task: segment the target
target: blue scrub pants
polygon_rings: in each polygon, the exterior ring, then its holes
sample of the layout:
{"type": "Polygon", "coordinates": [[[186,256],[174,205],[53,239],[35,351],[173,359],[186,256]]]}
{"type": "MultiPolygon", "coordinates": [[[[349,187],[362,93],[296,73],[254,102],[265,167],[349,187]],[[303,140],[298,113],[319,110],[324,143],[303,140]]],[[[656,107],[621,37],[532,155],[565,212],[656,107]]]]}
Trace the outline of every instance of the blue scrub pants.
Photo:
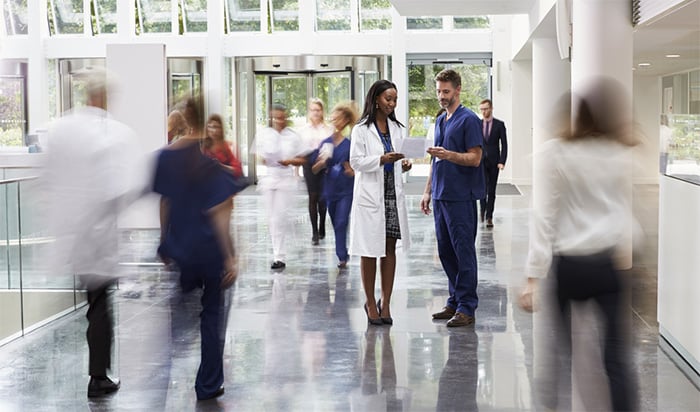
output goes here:
{"type": "Polygon", "coordinates": [[[224,383],[223,364],[223,355],[226,325],[228,317],[228,306],[225,291],[221,290],[222,266],[220,258],[207,263],[181,265],[181,285],[184,293],[199,287],[203,289],[201,300],[202,310],[200,314],[201,349],[201,359],[195,382],[195,390],[198,398],[210,398],[224,383]]]}
{"type": "Polygon", "coordinates": [[[347,246],[347,237],[349,221],[349,217],[352,203],[352,194],[333,200],[329,200],[327,204],[328,213],[329,213],[334,230],[335,236],[335,250],[339,261],[348,261],[349,258],[347,246]]]}
{"type": "Polygon", "coordinates": [[[449,296],[446,306],[473,317],[478,304],[477,289],[477,265],[475,243],[477,223],[477,214],[476,201],[448,201],[434,200],[433,204],[438,252],[444,270],[448,278],[449,290],[449,296]]]}

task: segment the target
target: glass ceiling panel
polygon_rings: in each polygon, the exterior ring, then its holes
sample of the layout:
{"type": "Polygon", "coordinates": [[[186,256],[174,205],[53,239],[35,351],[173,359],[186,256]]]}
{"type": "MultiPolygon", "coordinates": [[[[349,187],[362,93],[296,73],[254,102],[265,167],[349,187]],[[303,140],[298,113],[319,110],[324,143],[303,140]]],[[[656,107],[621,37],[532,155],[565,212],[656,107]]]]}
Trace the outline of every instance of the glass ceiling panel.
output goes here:
{"type": "Polygon", "coordinates": [[[227,0],[226,4],[227,22],[227,32],[259,32],[261,29],[261,4],[260,0],[227,0]]]}
{"type": "Polygon", "coordinates": [[[185,33],[190,32],[207,32],[207,0],[183,0],[181,5],[183,13],[183,29],[185,33]]]}
{"type": "Polygon", "coordinates": [[[49,5],[51,9],[50,12],[50,17],[52,18],[54,31],[55,34],[80,34],[84,33],[84,20],[83,16],[84,12],[84,7],[83,0],[50,0],[49,5]]]}
{"type": "Polygon", "coordinates": [[[23,35],[27,34],[27,0],[2,0],[3,12],[3,22],[5,26],[5,33],[8,35],[23,35]]]}

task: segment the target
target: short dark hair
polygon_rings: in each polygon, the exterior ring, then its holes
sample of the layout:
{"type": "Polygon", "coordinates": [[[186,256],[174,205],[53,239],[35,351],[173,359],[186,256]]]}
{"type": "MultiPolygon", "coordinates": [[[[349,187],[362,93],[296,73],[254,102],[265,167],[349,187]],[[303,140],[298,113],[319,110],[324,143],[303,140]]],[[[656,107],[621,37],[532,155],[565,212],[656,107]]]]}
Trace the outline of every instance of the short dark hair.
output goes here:
{"type": "Polygon", "coordinates": [[[434,81],[450,82],[455,89],[461,86],[461,75],[454,70],[450,69],[444,69],[437,74],[434,81]]]}
{"type": "Polygon", "coordinates": [[[486,103],[490,106],[488,107],[493,107],[492,102],[490,99],[484,99],[478,104],[481,105],[486,103]]]}

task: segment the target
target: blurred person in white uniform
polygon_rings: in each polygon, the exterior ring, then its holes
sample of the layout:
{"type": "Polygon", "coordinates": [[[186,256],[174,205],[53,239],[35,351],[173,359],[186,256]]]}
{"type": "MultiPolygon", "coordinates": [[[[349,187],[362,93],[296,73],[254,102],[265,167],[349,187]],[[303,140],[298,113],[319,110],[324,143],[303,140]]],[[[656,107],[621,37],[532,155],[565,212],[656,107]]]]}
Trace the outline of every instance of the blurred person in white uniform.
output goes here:
{"type": "Polygon", "coordinates": [[[280,104],[274,104],[270,111],[270,125],[259,132],[256,138],[256,152],[267,168],[267,175],[260,178],[257,186],[263,194],[268,215],[270,231],[273,248],[273,260],[270,269],[284,269],[286,265],[286,238],[291,229],[288,213],[296,185],[293,167],[302,165],[306,162],[303,143],[299,135],[288,127],[286,107],[280,104]]]}
{"type": "MultiPolygon", "coordinates": [[[[529,250],[526,267],[527,283],[520,297],[520,305],[529,312],[538,309],[537,292],[544,277],[552,277],[552,291],[545,287],[543,299],[554,303],[551,312],[555,317],[559,340],[547,354],[558,368],[538,383],[542,406],[552,410],[567,409],[558,398],[559,371],[568,369],[571,363],[572,334],[586,325],[572,325],[571,310],[573,302],[593,302],[601,322],[601,345],[612,411],[638,410],[637,383],[630,357],[631,352],[627,334],[629,313],[624,298],[625,278],[618,269],[619,257],[636,225],[633,213],[631,194],[632,180],[635,164],[632,149],[638,142],[632,131],[631,111],[626,103],[626,91],[616,80],[605,78],[591,79],[583,95],[574,97],[574,124],[569,128],[570,111],[564,109],[554,123],[561,126],[559,136],[546,142],[534,161],[538,184],[533,187],[533,204],[530,228],[529,250]]],[[[563,109],[570,100],[566,95],[558,108],[563,109]]],[[[579,386],[592,383],[580,381],[579,386]]]]}
{"type": "Polygon", "coordinates": [[[145,158],[141,156],[135,134],[128,126],[113,119],[107,111],[107,73],[97,70],[88,75],[87,88],[87,106],[73,109],[51,125],[49,132],[49,148],[45,179],[50,218],[49,227],[56,239],[52,253],[51,270],[57,273],[70,273],[79,275],[82,286],[86,288],[89,307],[87,312],[88,326],[86,335],[89,349],[89,372],[88,397],[100,396],[119,390],[120,381],[107,376],[110,367],[113,335],[113,324],[111,306],[111,288],[118,276],[118,215],[139,195],[144,192],[149,180],[146,172],[145,158]]]}

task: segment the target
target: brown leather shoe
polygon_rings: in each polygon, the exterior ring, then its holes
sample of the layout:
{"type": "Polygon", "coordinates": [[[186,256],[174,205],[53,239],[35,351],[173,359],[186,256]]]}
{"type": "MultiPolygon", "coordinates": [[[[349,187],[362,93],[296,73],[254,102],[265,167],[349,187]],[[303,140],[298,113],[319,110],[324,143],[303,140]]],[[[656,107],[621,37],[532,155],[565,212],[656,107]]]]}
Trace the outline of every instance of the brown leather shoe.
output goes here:
{"type": "Polygon", "coordinates": [[[432,318],[437,320],[442,319],[450,319],[455,315],[456,311],[455,309],[445,306],[442,311],[438,312],[432,314],[432,318]]]}
{"type": "Polygon", "coordinates": [[[490,217],[489,219],[487,219],[486,227],[489,228],[493,228],[494,226],[493,221],[490,217]]]}
{"type": "Polygon", "coordinates": [[[446,327],[456,327],[474,325],[475,317],[459,312],[455,312],[454,316],[446,323],[446,327]]]}

